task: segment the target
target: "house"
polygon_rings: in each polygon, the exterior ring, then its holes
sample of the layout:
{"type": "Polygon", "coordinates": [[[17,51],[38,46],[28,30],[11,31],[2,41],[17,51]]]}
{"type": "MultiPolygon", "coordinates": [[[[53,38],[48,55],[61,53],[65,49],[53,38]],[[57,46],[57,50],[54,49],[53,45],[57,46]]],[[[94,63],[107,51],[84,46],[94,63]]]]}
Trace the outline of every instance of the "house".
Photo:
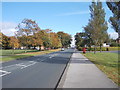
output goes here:
{"type": "Polygon", "coordinates": [[[120,44],[120,38],[117,38],[116,40],[117,41],[115,42],[120,44]]]}
{"type": "Polygon", "coordinates": [[[111,46],[105,43],[103,43],[103,47],[109,47],[111,46]]]}
{"type": "Polygon", "coordinates": [[[20,49],[26,49],[26,47],[25,46],[21,46],[20,49]]]}
{"type": "Polygon", "coordinates": [[[46,48],[43,46],[41,46],[41,50],[44,50],[46,48]]]}

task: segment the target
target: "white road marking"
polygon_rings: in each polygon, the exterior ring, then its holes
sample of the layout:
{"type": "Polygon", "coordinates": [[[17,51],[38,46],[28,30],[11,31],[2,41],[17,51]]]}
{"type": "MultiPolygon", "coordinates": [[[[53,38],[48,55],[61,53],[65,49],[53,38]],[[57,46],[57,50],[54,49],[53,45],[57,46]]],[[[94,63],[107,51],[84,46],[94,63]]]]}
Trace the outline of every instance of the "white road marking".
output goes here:
{"type": "Polygon", "coordinates": [[[3,67],[0,68],[0,69],[4,69],[12,67],[17,67],[15,66],[20,67],[22,68],[22,69],[35,64],[36,63],[38,62],[32,61],[28,61],[30,62],[20,63],[11,65],[3,67]],[[32,63],[32,64],[31,65],[31,63],[32,63]],[[26,66],[26,64],[27,64],[27,65],[26,66]]]}
{"type": "Polygon", "coordinates": [[[23,67],[20,68],[23,69],[27,67],[31,66],[37,63],[38,62],[34,62],[31,64],[27,65],[23,67]]]}
{"type": "MultiPolygon", "coordinates": [[[[4,66],[6,67],[1,67],[0,69],[2,69],[5,68],[3,69],[10,67],[17,66],[19,64],[12,64],[14,65],[4,66]]],[[[25,64],[23,63],[18,63],[21,64],[25,64]]]]}
{"type": "Polygon", "coordinates": [[[53,58],[51,56],[48,58],[53,58]]]}
{"type": "Polygon", "coordinates": [[[17,64],[16,65],[16,66],[20,66],[25,67],[27,65],[17,64]]]}
{"type": "Polygon", "coordinates": [[[12,72],[8,72],[6,71],[0,70],[0,73],[2,73],[2,75],[0,75],[0,77],[4,76],[11,73],[12,72]],[[4,73],[4,74],[3,75],[3,73],[4,73]]]}
{"type": "Polygon", "coordinates": [[[53,54],[48,56],[51,56],[48,58],[52,58],[58,55],[59,54],[53,54]]]}
{"type": "Polygon", "coordinates": [[[36,62],[34,61],[28,61],[31,62],[36,62]]]}
{"type": "Polygon", "coordinates": [[[11,67],[16,65],[14,64],[15,65],[11,65],[3,67],[0,68],[1,69],[11,67]]]}
{"type": "Polygon", "coordinates": [[[42,62],[46,59],[42,60],[40,61],[42,62]]]}
{"type": "MultiPolygon", "coordinates": [[[[33,65],[37,63],[38,62],[33,61],[29,61],[29,62],[22,63],[10,65],[9,66],[1,67],[0,69],[6,69],[12,67],[17,67],[21,69],[23,69],[33,65]]],[[[4,76],[11,73],[11,72],[6,71],[2,70],[0,70],[0,77],[4,76]]]]}

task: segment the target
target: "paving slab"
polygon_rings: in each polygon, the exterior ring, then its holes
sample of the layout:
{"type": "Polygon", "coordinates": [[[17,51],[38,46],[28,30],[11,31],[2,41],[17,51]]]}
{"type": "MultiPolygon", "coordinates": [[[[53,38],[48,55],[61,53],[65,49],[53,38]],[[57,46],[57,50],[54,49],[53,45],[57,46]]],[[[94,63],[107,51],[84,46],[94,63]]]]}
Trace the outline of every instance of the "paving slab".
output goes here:
{"type": "Polygon", "coordinates": [[[62,76],[65,76],[62,79],[64,78],[64,84],[62,81],[61,79],[62,84],[63,83],[62,87],[63,88],[118,88],[118,86],[111,80],[100,70],[97,68],[95,64],[94,64],[79,52],[74,52],[76,53],[73,53],[70,64],[69,65],[67,72],[64,72],[67,74],[62,76]]]}

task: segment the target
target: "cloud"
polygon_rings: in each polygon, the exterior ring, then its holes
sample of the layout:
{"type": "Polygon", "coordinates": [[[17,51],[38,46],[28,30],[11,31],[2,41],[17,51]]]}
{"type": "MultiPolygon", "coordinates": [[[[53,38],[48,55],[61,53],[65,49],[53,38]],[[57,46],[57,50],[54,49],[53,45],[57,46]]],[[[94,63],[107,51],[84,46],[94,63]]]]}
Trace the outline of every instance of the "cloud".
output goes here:
{"type": "Polygon", "coordinates": [[[110,38],[115,39],[119,38],[118,37],[118,33],[114,32],[110,32],[108,33],[110,36],[110,38]]]}
{"type": "Polygon", "coordinates": [[[16,23],[10,22],[4,22],[0,23],[0,28],[2,33],[8,36],[13,36],[15,31],[16,31],[15,28],[17,25],[16,23]]]}
{"type": "Polygon", "coordinates": [[[79,12],[75,12],[63,13],[56,16],[65,16],[76,15],[85,14],[89,14],[91,12],[87,11],[77,11],[79,12]]]}

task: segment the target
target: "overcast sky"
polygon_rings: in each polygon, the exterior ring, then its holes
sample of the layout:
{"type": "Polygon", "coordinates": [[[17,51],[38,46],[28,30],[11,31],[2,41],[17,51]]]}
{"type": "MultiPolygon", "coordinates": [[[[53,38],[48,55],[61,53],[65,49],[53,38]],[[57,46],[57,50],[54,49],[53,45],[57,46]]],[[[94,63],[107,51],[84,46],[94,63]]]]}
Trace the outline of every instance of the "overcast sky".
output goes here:
{"type": "MultiPolygon", "coordinates": [[[[46,29],[48,28],[53,30],[53,32],[63,31],[72,35],[73,36],[78,32],[82,32],[83,30],[83,26],[87,25],[89,18],[90,20],[90,16],[89,5],[92,3],[90,2],[2,2],[2,23],[0,23],[0,28],[2,25],[2,31],[5,35],[10,36],[14,35],[15,30],[16,32],[15,28],[18,24],[19,23],[25,18],[31,19],[36,21],[40,27],[42,29],[46,29]]],[[[110,16],[112,16],[112,14],[110,10],[108,8],[106,4],[107,3],[103,3],[103,8],[105,9],[106,15],[106,21],[108,21],[110,16]]],[[[118,34],[112,29],[110,24],[108,24],[109,27],[108,32],[111,36],[111,38],[115,38],[114,39],[118,37],[118,34]]]]}

